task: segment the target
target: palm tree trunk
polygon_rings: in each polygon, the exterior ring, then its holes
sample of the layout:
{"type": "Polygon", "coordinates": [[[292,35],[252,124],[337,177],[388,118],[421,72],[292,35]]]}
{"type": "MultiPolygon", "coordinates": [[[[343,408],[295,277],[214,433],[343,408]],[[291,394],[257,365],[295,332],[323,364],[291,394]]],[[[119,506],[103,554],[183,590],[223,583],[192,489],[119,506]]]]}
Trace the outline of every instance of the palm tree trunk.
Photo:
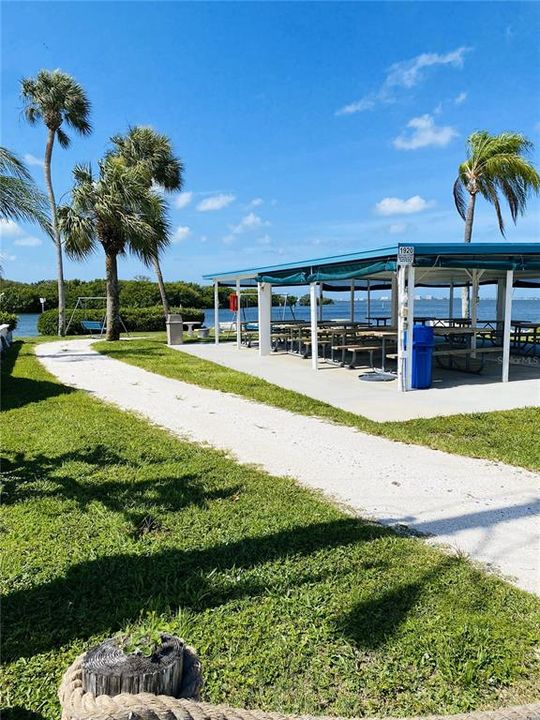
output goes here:
{"type": "Polygon", "coordinates": [[[153,259],[153,264],[158,284],[162,302],[165,316],[166,318],[169,313],[169,305],[166,293],[163,277],[161,271],[159,260],[157,254],[153,259]]]}
{"type": "Polygon", "coordinates": [[[51,209],[51,215],[53,236],[56,249],[56,261],[58,292],[58,335],[64,335],[65,327],[65,294],[63,268],[63,262],[61,238],[58,227],[55,198],[52,184],[51,169],[51,163],[55,134],[54,130],[49,129],[45,153],[44,164],[44,171],[48,197],[51,209]]]}
{"type": "Polygon", "coordinates": [[[106,252],[106,283],[107,301],[106,305],[107,323],[106,340],[111,341],[119,340],[120,336],[119,297],[118,275],[117,268],[117,255],[113,252],[106,252]]]}
{"type": "MultiPolygon", "coordinates": [[[[464,243],[471,243],[475,207],[476,193],[470,193],[469,203],[468,204],[466,214],[464,234],[464,243]]],[[[470,294],[468,285],[462,288],[462,317],[465,318],[469,317],[470,311],[470,294]]]]}

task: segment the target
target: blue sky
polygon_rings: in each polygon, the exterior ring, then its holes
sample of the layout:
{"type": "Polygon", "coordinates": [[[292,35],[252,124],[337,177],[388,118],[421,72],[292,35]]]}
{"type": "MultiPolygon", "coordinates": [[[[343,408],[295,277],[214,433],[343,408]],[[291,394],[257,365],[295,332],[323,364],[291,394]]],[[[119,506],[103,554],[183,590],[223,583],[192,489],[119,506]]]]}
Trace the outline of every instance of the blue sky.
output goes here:
{"type": "MultiPolygon", "coordinates": [[[[184,194],[170,196],[173,242],[162,260],[165,279],[199,280],[204,272],[300,259],[387,245],[400,241],[462,241],[464,227],[454,208],[451,190],[468,134],[476,129],[522,131],[540,147],[540,96],[538,87],[540,7],[537,3],[398,3],[384,2],[346,3],[4,2],[2,26],[2,144],[25,156],[38,183],[43,186],[41,161],[45,142],[44,127],[27,127],[20,113],[19,80],[44,68],[60,68],[74,76],[86,89],[92,104],[93,135],[83,139],[74,136],[70,150],[55,149],[53,175],[57,198],[70,189],[73,164],[100,159],[111,135],[137,124],[149,125],[169,135],[186,168],[184,194]]],[[[5,276],[30,282],[55,276],[53,246],[35,226],[4,226],[2,249],[5,276]]],[[[508,240],[539,240],[540,204],[536,199],[515,228],[508,217],[508,240]]],[[[475,240],[495,240],[499,237],[493,209],[480,200],[475,225],[475,240]]],[[[102,254],[84,263],[66,262],[66,277],[94,278],[104,276],[102,254]]],[[[152,273],[131,257],[120,260],[120,277],[152,273]]]]}

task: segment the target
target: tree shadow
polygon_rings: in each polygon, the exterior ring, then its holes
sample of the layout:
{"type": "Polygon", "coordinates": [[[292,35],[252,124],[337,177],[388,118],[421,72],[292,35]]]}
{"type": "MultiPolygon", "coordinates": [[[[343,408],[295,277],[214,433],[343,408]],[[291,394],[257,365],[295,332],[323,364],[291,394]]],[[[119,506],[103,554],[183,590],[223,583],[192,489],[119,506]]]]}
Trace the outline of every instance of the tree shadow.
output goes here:
{"type": "Polygon", "coordinates": [[[1,398],[0,403],[2,410],[9,410],[19,408],[34,403],[38,403],[51,397],[73,393],[74,389],[49,381],[16,376],[12,374],[14,366],[23,345],[22,341],[15,341],[2,359],[1,368],[1,398]]]}
{"type": "Polygon", "coordinates": [[[40,713],[30,710],[20,706],[1,708],[1,720],[45,720],[45,716],[40,713]]]}
{"type": "MultiPolygon", "coordinates": [[[[193,550],[164,549],[151,555],[124,554],[101,557],[71,566],[65,575],[30,589],[18,590],[6,596],[3,605],[5,627],[4,660],[8,661],[44,652],[79,638],[117,631],[143,611],[150,608],[158,614],[178,607],[199,612],[242,598],[259,596],[269,592],[268,579],[254,572],[239,581],[237,577],[259,566],[278,560],[307,557],[315,552],[361,543],[367,543],[393,534],[393,530],[353,518],[344,518],[337,520],[284,530],[275,533],[193,550]],[[235,569],[234,578],[227,580],[222,576],[231,570],[235,569]]],[[[308,572],[301,582],[310,582],[321,579],[323,572],[317,578],[308,572]]],[[[276,574],[276,584],[282,580],[276,574]]]]}

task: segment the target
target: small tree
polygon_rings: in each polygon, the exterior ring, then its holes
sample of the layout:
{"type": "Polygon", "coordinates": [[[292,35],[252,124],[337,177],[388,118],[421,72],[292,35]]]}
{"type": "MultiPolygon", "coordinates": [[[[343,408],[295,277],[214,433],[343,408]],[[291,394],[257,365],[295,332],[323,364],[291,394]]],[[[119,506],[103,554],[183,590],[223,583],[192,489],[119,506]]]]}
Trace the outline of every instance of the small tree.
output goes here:
{"type": "Polygon", "coordinates": [[[117,257],[129,252],[138,256],[146,264],[150,264],[154,258],[169,242],[169,228],[164,200],[149,188],[148,172],[141,164],[129,168],[121,158],[109,154],[99,165],[99,175],[95,178],[89,166],[75,166],[73,173],[75,182],[72,192],[71,206],[63,206],[58,209],[59,226],[64,237],[66,250],[69,256],[75,259],[84,259],[101,245],[105,253],[107,308],[107,340],[118,340],[120,335],[119,296],[117,257]]]}
{"type": "MultiPolygon", "coordinates": [[[[502,133],[498,135],[491,135],[486,131],[479,131],[470,135],[467,142],[468,148],[468,157],[460,166],[453,190],[456,207],[465,224],[464,233],[464,243],[471,242],[477,194],[481,195],[494,206],[501,234],[505,236],[505,227],[500,205],[500,195],[505,199],[509,207],[512,220],[516,222],[518,216],[525,213],[528,198],[531,193],[538,193],[540,186],[540,176],[534,167],[525,157],[533,148],[533,144],[523,135],[516,133],[502,133]]],[[[468,289],[464,288],[462,298],[462,314],[466,318],[469,314],[468,289]]]]}
{"type": "Polygon", "coordinates": [[[41,70],[35,78],[29,78],[21,80],[21,94],[25,105],[24,110],[25,116],[30,125],[42,120],[48,130],[44,161],[44,173],[51,212],[52,234],[56,249],[58,293],[58,309],[59,315],[58,334],[63,335],[65,326],[65,302],[62,246],[57,217],[56,204],[51,175],[51,163],[55,138],[63,149],[70,145],[70,138],[62,128],[64,123],[82,135],[90,135],[91,127],[89,122],[90,104],[82,87],[69,75],[59,70],[41,70]]]}

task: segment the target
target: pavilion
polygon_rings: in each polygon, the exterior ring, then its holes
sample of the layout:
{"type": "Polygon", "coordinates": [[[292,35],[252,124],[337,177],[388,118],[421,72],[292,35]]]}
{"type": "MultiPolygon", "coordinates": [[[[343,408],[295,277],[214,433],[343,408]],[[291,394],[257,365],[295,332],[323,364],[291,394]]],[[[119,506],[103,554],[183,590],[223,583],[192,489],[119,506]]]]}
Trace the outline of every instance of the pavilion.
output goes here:
{"type": "MultiPolygon", "coordinates": [[[[354,320],[354,299],[356,291],[387,290],[391,293],[391,325],[397,329],[397,386],[400,391],[412,390],[412,343],[406,343],[407,333],[411,334],[415,315],[414,311],[415,289],[419,287],[449,288],[449,318],[454,317],[454,288],[466,286],[471,288],[470,323],[476,329],[478,288],[482,285],[495,285],[497,290],[497,324],[501,326],[502,382],[508,382],[511,347],[512,292],[515,287],[540,288],[540,243],[411,243],[278,265],[206,274],[204,278],[213,282],[215,303],[215,342],[220,343],[219,320],[219,286],[234,287],[240,304],[242,289],[257,288],[258,304],[259,355],[264,356],[271,352],[272,287],[310,286],[311,365],[315,371],[319,368],[317,299],[323,291],[343,291],[351,294],[351,320],[354,320]]],[[[238,313],[236,332],[237,346],[241,346],[241,321],[238,313]]],[[[473,353],[476,341],[473,335],[473,353]]]]}

